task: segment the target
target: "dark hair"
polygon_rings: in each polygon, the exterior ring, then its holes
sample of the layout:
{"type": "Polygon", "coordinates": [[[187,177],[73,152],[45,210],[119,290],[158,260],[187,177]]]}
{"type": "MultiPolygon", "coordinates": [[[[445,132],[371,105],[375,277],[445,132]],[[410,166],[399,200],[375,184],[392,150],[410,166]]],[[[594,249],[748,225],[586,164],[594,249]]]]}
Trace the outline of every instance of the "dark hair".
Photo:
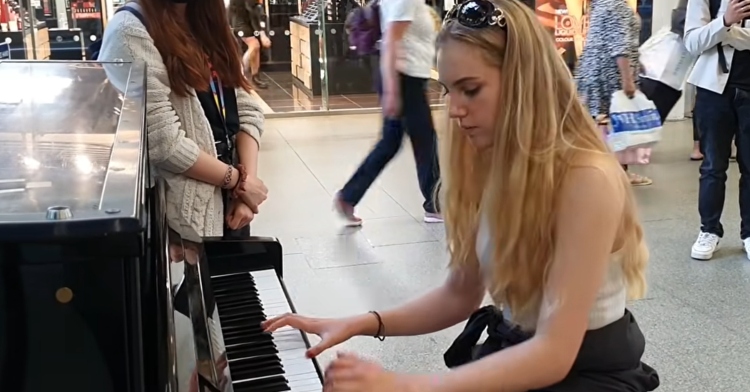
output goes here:
{"type": "Polygon", "coordinates": [[[210,76],[209,62],[220,78],[224,86],[234,88],[242,88],[249,92],[252,87],[243,74],[238,45],[230,28],[223,0],[201,0],[189,1],[186,6],[185,24],[175,14],[173,0],[139,0],[145,19],[154,22],[148,24],[147,29],[163,59],[166,67],[171,88],[177,95],[188,96],[189,87],[199,91],[208,91],[210,76]]]}

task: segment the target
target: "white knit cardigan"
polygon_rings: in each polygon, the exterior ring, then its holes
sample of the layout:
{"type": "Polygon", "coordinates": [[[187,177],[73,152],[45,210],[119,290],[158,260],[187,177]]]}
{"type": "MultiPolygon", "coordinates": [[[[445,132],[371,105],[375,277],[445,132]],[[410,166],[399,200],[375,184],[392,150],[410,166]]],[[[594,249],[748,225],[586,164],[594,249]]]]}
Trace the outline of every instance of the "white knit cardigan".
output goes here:
{"type": "MultiPolygon", "coordinates": [[[[128,61],[141,60],[147,64],[147,93],[146,116],[149,158],[156,176],[164,178],[167,184],[166,195],[167,217],[170,228],[178,232],[183,238],[193,241],[200,241],[200,237],[222,236],[223,232],[223,205],[220,187],[191,179],[181,174],[195,163],[201,150],[216,157],[213,134],[202,107],[193,89],[188,97],[182,97],[172,93],[164,62],[145,26],[131,12],[118,12],[110,19],[104,34],[98,61],[128,61]]],[[[240,88],[236,92],[241,132],[246,132],[260,143],[264,120],[261,107],[253,96],[240,88]]]]}

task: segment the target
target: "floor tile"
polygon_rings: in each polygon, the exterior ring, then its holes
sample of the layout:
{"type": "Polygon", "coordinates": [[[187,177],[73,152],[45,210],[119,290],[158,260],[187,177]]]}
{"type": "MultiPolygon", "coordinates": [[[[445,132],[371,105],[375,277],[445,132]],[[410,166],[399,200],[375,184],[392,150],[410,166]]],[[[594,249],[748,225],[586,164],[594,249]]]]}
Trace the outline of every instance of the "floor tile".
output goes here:
{"type": "MultiPolygon", "coordinates": [[[[357,211],[365,220],[362,229],[347,229],[331,209],[332,196],[343,186],[377,140],[380,130],[380,114],[276,119],[268,119],[260,160],[260,176],[269,187],[269,198],[252,224],[253,234],[279,237],[285,250],[285,281],[299,313],[329,317],[334,317],[390,308],[439,286],[447,278],[449,261],[443,225],[428,225],[421,222],[423,198],[417,185],[414,161],[408,141],[357,206],[357,211]]],[[[655,147],[650,166],[630,168],[654,179],[654,185],[634,189],[651,255],[648,278],[650,289],[646,299],[632,303],[630,307],[647,339],[644,361],[658,370],[662,383],[660,392],[737,392],[750,390],[750,328],[750,264],[739,242],[738,172],[735,164],[730,167],[723,223],[727,231],[714,260],[706,263],[690,259],[690,248],[700,227],[697,212],[698,170],[700,163],[688,161],[692,146],[690,121],[666,123],[662,142],[655,147]]],[[[399,371],[420,372],[443,371],[442,354],[463,327],[459,326],[423,337],[389,338],[384,343],[368,337],[356,338],[335,349],[351,351],[381,361],[386,368],[399,371]]],[[[444,135],[446,125],[443,112],[434,112],[438,135],[444,135]]],[[[336,97],[364,106],[368,99],[377,102],[375,96],[336,97]]],[[[441,99],[439,86],[429,86],[431,99],[441,99]]],[[[323,366],[336,354],[334,349],[319,358],[323,366]]]]}

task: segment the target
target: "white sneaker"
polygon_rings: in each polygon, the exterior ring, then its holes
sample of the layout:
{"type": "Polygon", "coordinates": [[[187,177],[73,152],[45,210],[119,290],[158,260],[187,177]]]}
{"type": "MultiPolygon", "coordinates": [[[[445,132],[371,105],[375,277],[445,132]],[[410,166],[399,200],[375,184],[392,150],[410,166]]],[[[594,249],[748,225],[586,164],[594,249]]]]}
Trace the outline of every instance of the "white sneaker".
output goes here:
{"type": "Polygon", "coordinates": [[[425,223],[443,223],[444,221],[442,215],[439,213],[435,213],[425,212],[424,217],[424,219],[423,219],[425,223]]]}
{"type": "MultiPolygon", "coordinates": [[[[710,260],[717,248],[721,238],[715,234],[705,232],[701,232],[692,247],[691,256],[693,259],[702,260],[710,260]]],[[[747,248],[748,241],[746,242],[746,250],[747,248]]]]}
{"type": "Polygon", "coordinates": [[[750,259],[750,238],[747,238],[743,240],[744,248],[746,252],[748,259],[750,259]]]}

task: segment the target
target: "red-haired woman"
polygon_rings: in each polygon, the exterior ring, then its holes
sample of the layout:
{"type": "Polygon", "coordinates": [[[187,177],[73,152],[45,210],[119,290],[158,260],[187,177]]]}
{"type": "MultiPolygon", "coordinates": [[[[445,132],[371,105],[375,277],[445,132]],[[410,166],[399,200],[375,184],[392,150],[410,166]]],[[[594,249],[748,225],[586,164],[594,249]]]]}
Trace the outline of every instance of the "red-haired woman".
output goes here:
{"type": "Polygon", "coordinates": [[[118,12],[110,20],[106,29],[99,57],[100,61],[144,61],[147,65],[147,101],[146,116],[150,161],[157,175],[164,178],[168,185],[166,190],[167,216],[170,229],[176,231],[183,239],[199,241],[201,237],[248,234],[247,226],[266,197],[267,189],[257,177],[257,159],[264,118],[260,107],[250,93],[251,87],[243,75],[239,51],[229,25],[223,0],[143,0],[127,5],[140,11],[146,26],[132,12],[118,12]]]}
{"type": "MultiPolygon", "coordinates": [[[[127,6],[141,13],[143,22],[132,12],[118,12],[110,20],[106,29],[99,54],[100,61],[144,61],[147,65],[146,85],[147,91],[146,114],[149,159],[156,175],[166,181],[166,211],[170,234],[170,255],[172,259],[172,281],[179,284],[183,270],[188,273],[187,266],[194,266],[201,249],[195,247],[203,237],[249,236],[248,224],[258,212],[259,205],[266,199],[267,189],[257,177],[257,159],[264,118],[260,108],[250,94],[251,87],[243,75],[239,52],[228,22],[223,0],[141,0],[138,4],[131,2],[127,6]]],[[[175,329],[177,340],[178,357],[190,358],[192,354],[190,314],[180,304],[185,291],[180,283],[175,290],[175,329]]],[[[178,363],[180,390],[197,390],[195,369],[189,360],[178,363]]],[[[218,373],[222,374],[226,365],[223,347],[214,346],[218,373]]],[[[206,300],[206,313],[212,318],[217,316],[213,302],[206,300]]]]}

